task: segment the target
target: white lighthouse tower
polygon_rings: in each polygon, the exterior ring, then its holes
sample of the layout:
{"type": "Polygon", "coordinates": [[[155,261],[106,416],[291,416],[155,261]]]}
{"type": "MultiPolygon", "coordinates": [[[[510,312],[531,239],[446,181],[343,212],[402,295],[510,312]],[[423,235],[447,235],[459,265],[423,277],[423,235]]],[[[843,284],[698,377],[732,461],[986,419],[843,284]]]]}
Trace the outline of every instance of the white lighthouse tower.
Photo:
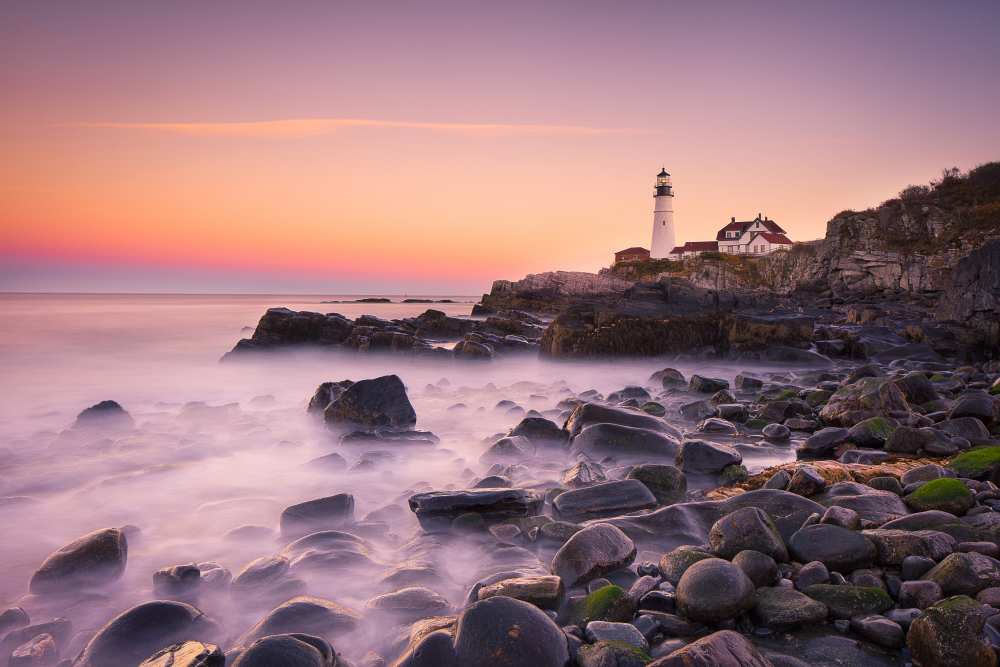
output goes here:
{"type": "Polygon", "coordinates": [[[675,234],[673,216],[673,194],[670,175],[663,168],[656,178],[653,232],[650,249],[650,257],[656,259],[667,258],[670,252],[675,246],[675,234]]]}

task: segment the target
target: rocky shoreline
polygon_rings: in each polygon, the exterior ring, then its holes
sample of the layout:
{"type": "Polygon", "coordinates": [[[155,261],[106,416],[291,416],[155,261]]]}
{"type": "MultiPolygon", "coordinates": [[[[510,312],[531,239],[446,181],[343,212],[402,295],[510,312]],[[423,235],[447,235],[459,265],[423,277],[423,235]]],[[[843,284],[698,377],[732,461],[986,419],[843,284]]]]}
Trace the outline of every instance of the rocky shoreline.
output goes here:
{"type": "MultiPolygon", "coordinates": [[[[850,665],[996,667],[1000,653],[1000,416],[1000,226],[981,223],[974,212],[1000,198],[1000,170],[990,167],[862,213],[846,212],[831,220],[825,240],[762,259],[700,258],[633,281],[618,275],[557,272],[497,283],[465,319],[431,309],[416,317],[392,320],[271,308],[225,360],[265,360],[281,373],[281,351],[301,349],[498,361],[450,366],[497,372],[520,359],[671,359],[604,392],[563,381],[555,364],[544,367],[544,379],[497,385],[488,372],[476,386],[446,380],[410,387],[396,374],[330,377],[296,405],[302,433],[317,433],[323,455],[293,465],[317,477],[274,515],[227,527],[223,539],[259,549],[229,565],[216,560],[212,533],[165,564],[137,573],[147,585],[121,592],[145,527],[108,524],[57,549],[35,567],[24,596],[0,614],[0,660],[21,667],[180,667],[301,665],[305,667],[666,667],[850,665]],[[483,422],[504,429],[462,449],[483,422]],[[435,422],[414,407],[414,396],[441,411],[435,422]]],[[[187,404],[176,417],[155,417],[153,448],[175,441],[184,453],[156,459],[155,473],[232,455],[232,450],[186,447],[207,424],[224,422],[226,441],[264,432],[267,473],[296,449],[234,405],[187,404]]],[[[141,421],[110,399],[88,408],[50,444],[117,453],[117,469],[131,475],[127,456],[141,449],[141,421]]],[[[248,511],[270,506],[254,489],[206,503],[248,511]]],[[[10,495],[4,504],[31,503],[31,495],[10,495]]]]}
{"type": "Polygon", "coordinates": [[[432,309],[417,318],[388,322],[367,315],[353,322],[341,316],[272,309],[262,318],[251,338],[240,341],[231,354],[301,345],[332,346],[360,350],[406,351],[482,359],[513,351],[536,350],[545,356],[573,358],[680,355],[682,359],[715,357],[801,363],[848,359],[891,358],[970,362],[996,358],[1000,340],[1000,163],[989,163],[961,176],[949,176],[929,189],[909,188],[899,197],[866,212],[844,211],[828,222],[826,238],[761,257],[705,256],[677,262],[658,260],[631,262],[594,274],[560,271],[530,275],[519,281],[498,280],[472,309],[472,319],[452,318],[432,309]],[[439,344],[458,341],[451,351],[439,344]]]}
{"type": "MultiPolygon", "coordinates": [[[[281,513],[279,550],[232,572],[215,562],[182,563],[150,574],[158,600],[139,604],[73,641],[69,619],[34,621],[65,605],[82,605],[120,578],[127,567],[130,527],[110,527],[81,537],[46,558],[30,581],[30,596],[1,615],[11,664],[39,664],[77,644],[76,666],[315,665],[428,667],[503,664],[547,667],[735,665],[766,667],[814,664],[917,665],[996,665],[1000,637],[1000,364],[944,370],[936,362],[908,361],[737,375],[734,381],[665,369],[611,394],[567,394],[545,414],[497,404],[521,420],[485,443],[478,476],[459,486],[449,484],[406,493],[417,527],[402,549],[412,558],[390,570],[393,583],[358,610],[319,594],[315,578],[379,571],[372,557],[380,519],[355,517],[355,497],[343,492],[290,505],[281,513]],[[472,576],[455,582],[468,591],[463,604],[450,603],[440,568],[457,547],[491,554],[472,576]],[[250,629],[223,628],[198,607],[220,595],[266,611],[250,629]],[[797,460],[749,474],[744,458],[762,447],[791,448],[797,460]],[[337,645],[358,646],[359,636],[368,653],[338,653],[337,645]]],[[[361,443],[403,454],[437,449],[436,435],[415,429],[419,419],[398,376],[331,382],[318,387],[307,408],[345,448],[361,443]]],[[[129,429],[132,420],[120,405],[107,400],[80,414],[75,430],[129,429]]]]}

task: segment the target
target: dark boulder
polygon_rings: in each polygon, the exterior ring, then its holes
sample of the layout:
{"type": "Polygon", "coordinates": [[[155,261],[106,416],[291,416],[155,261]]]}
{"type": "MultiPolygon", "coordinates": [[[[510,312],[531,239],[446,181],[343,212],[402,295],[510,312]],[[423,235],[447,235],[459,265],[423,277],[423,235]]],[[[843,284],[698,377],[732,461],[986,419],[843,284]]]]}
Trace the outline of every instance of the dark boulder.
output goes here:
{"type": "Polygon", "coordinates": [[[689,390],[695,392],[713,394],[719,391],[725,390],[729,388],[729,381],[722,379],[705,377],[696,374],[691,376],[689,383],[689,390]]]}
{"type": "Polygon", "coordinates": [[[323,382],[317,389],[310,401],[307,408],[308,413],[322,415],[328,406],[342,395],[354,382],[350,380],[343,380],[335,382],[323,382]]]}
{"type": "Polygon", "coordinates": [[[633,467],[626,476],[630,479],[636,479],[643,483],[653,494],[660,505],[669,505],[683,500],[687,492],[687,483],[685,475],[675,466],[666,464],[644,463],[633,467]]]}
{"type": "Polygon", "coordinates": [[[451,491],[434,491],[415,494],[409,498],[409,506],[424,529],[432,532],[449,529],[452,520],[463,514],[473,513],[478,514],[487,522],[536,515],[544,500],[539,492],[525,489],[512,488],[510,489],[471,489],[451,491]]]}
{"type": "Polygon", "coordinates": [[[281,634],[264,637],[254,642],[239,654],[231,667],[314,667],[335,667],[339,664],[336,653],[330,644],[321,638],[306,634],[297,633],[295,634],[281,634]]]}
{"type": "Polygon", "coordinates": [[[954,596],[941,601],[930,607],[919,617],[911,623],[907,637],[907,644],[914,658],[922,665],[941,667],[996,667],[998,660],[994,650],[984,637],[983,631],[988,615],[982,605],[966,596],[954,596]]]}
{"type": "Polygon", "coordinates": [[[133,427],[134,421],[130,414],[117,402],[113,400],[104,400],[81,411],[78,415],[74,424],[74,428],[112,428],[117,429],[133,427]]]}
{"type": "Polygon", "coordinates": [[[810,436],[797,451],[797,455],[801,458],[832,458],[837,447],[848,441],[849,437],[848,429],[840,427],[829,427],[819,430],[810,436]]]}
{"type": "Polygon", "coordinates": [[[342,395],[328,406],[324,413],[324,420],[330,424],[350,424],[373,430],[378,429],[389,429],[402,430],[412,428],[416,422],[416,414],[407,396],[405,387],[397,375],[387,375],[372,379],[359,381],[350,386],[342,395]]]}
{"type": "Polygon", "coordinates": [[[661,575],[666,581],[676,586],[684,572],[692,565],[699,561],[715,557],[711,552],[704,548],[692,545],[682,545],[662,555],[658,564],[661,575]]]}
{"type": "Polygon", "coordinates": [[[644,428],[640,428],[610,423],[595,423],[584,428],[571,440],[571,451],[596,458],[610,456],[621,459],[646,459],[652,457],[675,460],[680,447],[677,439],[664,433],[644,428]]]}
{"type": "Polygon", "coordinates": [[[400,622],[411,622],[424,618],[444,615],[450,612],[451,606],[447,600],[437,593],[427,588],[418,586],[411,586],[372,597],[366,602],[365,606],[368,617],[387,621],[400,622]]]}
{"type": "Polygon", "coordinates": [[[726,444],[697,440],[692,440],[682,443],[680,461],[681,468],[686,473],[716,474],[722,471],[726,466],[742,463],[742,455],[734,448],[726,444]]]}
{"type": "Polygon", "coordinates": [[[756,592],[753,616],[757,623],[767,628],[780,629],[802,625],[819,623],[826,620],[828,613],[826,605],[790,587],[779,586],[758,588],[756,592]]]}
{"type": "Polygon", "coordinates": [[[909,403],[913,405],[922,405],[937,400],[939,396],[933,385],[928,378],[926,374],[918,371],[912,371],[894,382],[904,395],[909,403]]]}
{"type": "Polygon", "coordinates": [[[128,550],[125,533],[118,528],[108,528],[84,535],[50,555],[33,575],[30,584],[30,591],[36,594],[77,593],[80,588],[91,588],[104,586],[120,578],[125,569],[128,550]]]}
{"type": "Polygon", "coordinates": [[[688,619],[704,623],[716,623],[733,618],[748,610],[753,606],[754,596],[754,585],[742,570],[728,561],[717,558],[709,558],[693,563],[682,575],[676,589],[676,595],[678,611],[688,619]]]}
{"type": "Polygon", "coordinates": [[[353,495],[344,493],[303,502],[287,507],[282,513],[280,519],[280,527],[283,537],[298,537],[306,534],[323,530],[337,529],[354,522],[354,516],[355,504],[353,495]]]}
{"type": "Polygon", "coordinates": [[[985,589],[1000,586],[1000,561],[985,555],[974,552],[964,553],[957,552],[949,555],[935,566],[922,577],[923,580],[935,582],[939,585],[944,595],[964,595],[973,596],[985,589]]]}
{"type": "Polygon", "coordinates": [[[815,584],[805,588],[804,593],[810,597],[826,605],[833,617],[839,619],[849,619],[859,615],[880,614],[890,609],[894,606],[893,600],[883,589],[876,587],[849,585],[815,584]]]}
{"type": "Polygon", "coordinates": [[[238,352],[287,346],[306,345],[332,346],[344,342],[350,334],[354,324],[339,314],[323,314],[306,311],[297,312],[286,308],[271,308],[266,311],[259,321],[251,338],[240,341],[232,352],[238,352]]]}
{"type": "Polygon", "coordinates": [[[202,641],[214,639],[219,633],[219,628],[198,609],[190,605],[179,602],[165,601],[153,601],[140,604],[124,612],[110,621],[95,634],[74,663],[74,667],[134,667],[161,648],[183,641],[192,640],[202,641]]]}
{"type": "Polygon", "coordinates": [[[815,524],[802,528],[792,536],[788,545],[793,559],[803,563],[817,561],[821,562],[830,570],[846,573],[856,569],[870,566],[875,561],[876,549],[872,542],[859,533],[833,524],[815,524]]]}
{"type": "Polygon", "coordinates": [[[597,523],[573,534],[553,557],[551,564],[551,572],[561,578],[565,587],[570,588],[630,564],[636,555],[636,547],[632,540],[616,527],[605,523],[597,523]]]}
{"type": "Polygon", "coordinates": [[[849,440],[859,447],[876,449],[884,447],[891,434],[899,426],[895,419],[883,417],[873,417],[857,423],[849,429],[849,440]]]}
{"type": "Polygon", "coordinates": [[[309,596],[299,596],[287,600],[271,611],[240,638],[239,643],[245,645],[258,639],[272,635],[292,633],[303,633],[328,638],[351,632],[358,627],[362,616],[354,610],[326,599],[309,596]]]}
{"type": "Polygon", "coordinates": [[[577,521],[626,514],[656,506],[657,502],[655,496],[642,482],[632,479],[626,479],[595,484],[591,486],[567,491],[557,496],[553,504],[559,515],[568,520],[577,521]]]}
{"type": "Polygon", "coordinates": [[[787,549],[781,536],[772,519],[763,510],[753,507],[744,507],[724,516],[713,525],[709,533],[709,543],[714,553],[722,558],[731,559],[743,550],[753,550],[767,555],[778,561],[786,561],[788,557],[787,549]]]}
{"type": "Polygon", "coordinates": [[[661,385],[664,389],[687,384],[686,380],[681,372],[673,368],[665,368],[650,375],[649,382],[661,385]]]}
{"type": "Polygon", "coordinates": [[[454,648],[458,663],[464,667],[514,667],[525,665],[536,667],[562,667],[570,661],[566,639],[559,627],[543,612],[535,606],[515,599],[499,596],[477,602],[466,608],[459,616],[454,637],[454,648]]]}
{"type": "Polygon", "coordinates": [[[994,397],[984,392],[976,392],[961,396],[956,402],[949,413],[949,418],[954,419],[965,417],[974,417],[984,423],[987,427],[1000,420],[998,416],[1000,412],[1000,405],[994,397]]]}
{"type": "Polygon", "coordinates": [[[884,378],[871,378],[865,377],[854,383],[841,386],[829,400],[820,412],[820,416],[826,423],[837,426],[850,427],[863,420],[878,416],[889,417],[910,412],[910,407],[904,395],[896,385],[884,378]]]}
{"type": "Polygon", "coordinates": [[[507,434],[511,436],[522,436],[532,442],[536,447],[549,446],[561,447],[568,441],[569,433],[550,420],[543,417],[525,417],[507,434]]]}
{"type": "Polygon", "coordinates": [[[680,432],[662,419],[640,411],[611,407],[593,403],[585,403],[578,406],[569,417],[565,426],[571,437],[575,437],[587,426],[600,423],[614,424],[658,432],[675,438],[680,437],[680,432]]]}

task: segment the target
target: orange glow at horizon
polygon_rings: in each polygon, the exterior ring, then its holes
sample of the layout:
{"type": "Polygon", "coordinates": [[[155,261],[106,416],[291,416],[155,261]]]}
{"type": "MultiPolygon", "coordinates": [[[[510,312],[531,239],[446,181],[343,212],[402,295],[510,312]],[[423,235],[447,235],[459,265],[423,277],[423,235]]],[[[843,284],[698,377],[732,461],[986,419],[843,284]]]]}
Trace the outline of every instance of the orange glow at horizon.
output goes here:
{"type": "Polygon", "coordinates": [[[24,290],[97,285],[128,290],[164,288],[163,275],[197,269],[297,276],[303,286],[350,289],[374,283],[406,288],[410,280],[440,292],[488,290],[491,280],[550,270],[599,270],[623,247],[650,245],[654,176],[664,164],[674,177],[677,242],[710,239],[727,220],[766,213],[799,241],[821,237],[835,212],[878,204],[911,183],[924,183],[952,165],[966,168],[1000,157],[1000,140],[992,114],[1000,98],[990,54],[1000,50],[988,29],[996,7],[967,7],[951,16],[936,7],[899,13],[885,8],[788,7],[781,12],[762,12],[733,3],[725,27],[707,9],[644,1],[623,7],[577,2],[570,17],[557,4],[514,3],[485,7],[434,0],[419,10],[307,2],[296,14],[244,7],[237,22],[223,6],[191,10],[122,5],[108,11],[58,1],[14,6],[0,32],[0,73],[9,102],[0,111],[0,289],[24,290]],[[133,266],[136,282],[120,285],[99,276],[103,267],[133,266]],[[744,37],[768,33],[773,49],[747,49],[744,37]],[[939,89],[931,99],[920,91],[929,76],[939,89]],[[836,29],[844,44],[817,38],[836,29]],[[930,49],[929,35],[952,46],[930,49]],[[892,44],[891,59],[872,45],[892,44]],[[143,267],[159,270],[143,283],[143,267]]]}

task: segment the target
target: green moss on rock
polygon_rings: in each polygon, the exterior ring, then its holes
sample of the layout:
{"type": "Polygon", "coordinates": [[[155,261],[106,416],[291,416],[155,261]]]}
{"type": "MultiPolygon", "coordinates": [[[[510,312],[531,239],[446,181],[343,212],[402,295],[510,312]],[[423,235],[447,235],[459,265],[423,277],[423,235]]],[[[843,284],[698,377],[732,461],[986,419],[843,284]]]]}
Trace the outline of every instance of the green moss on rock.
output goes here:
{"type": "Polygon", "coordinates": [[[666,414],[666,408],[660,403],[653,401],[648,401],[640,407],[641,410],[649,414],[662,417],[666,414]]]}
{"type": "Polygon", "coordinates": [[[631,620],[634,611],[633,604],[624,589],[616,585],[610,584],[588,594],[578,605],[573,615],[576,623],[582,627],[588,622],[596,620],[618,622],[625,622],[631,620]]]}
{"type": "Polygon", "coordinates": [[[720,482],[724,485],[732,485],[747,480],[749,476],[748,470],[742,464],[732,464],[724,467],[720,474],[720,482]]]}
{"type": "Polygon", "coordinates": [[[895,606],[892,599],[882,588],[873,587],[846,585],[816,584],[806,588],[804,592],[810,597],[826,605],[834,618],[848,619],[856,615],[879,614],[895,606]]]}
{"type": "Polygon", "coordinates": [[[895,429],[896,425],[888,419],[881,416],[877,416],[867,420],[868,429],[872,434],[881,438],[884,440],[888,438],[895,429]]]}
{"type": "Polygon", "coordinates": [[[907,505],[917,511],[938,510],[945,511],[960,516],[969,510],[976,502],[971,492],[962,481],[954,478],[940,478],[923,483],[918,489],[905,498],[907,505]]]}
{"type": "Polygon", "coordinates": [[[994,667],[998,662],[992,647],[983,639],[983,629],[986,619],[983,606],[968,596],[954,596],[938,602],[929,608],[913,622],[907,636],[907,644],[913,656],[920,664],[927,665],[974,667],[994,667]]]}
{"type": "Polygon", "coordinates": [[[973,478],[980,478],[985,476],[994,468],[1000,464],[1000,446],[991,446],[972,449],[956,456],[948,466],[959,476],[973,478]]]}

